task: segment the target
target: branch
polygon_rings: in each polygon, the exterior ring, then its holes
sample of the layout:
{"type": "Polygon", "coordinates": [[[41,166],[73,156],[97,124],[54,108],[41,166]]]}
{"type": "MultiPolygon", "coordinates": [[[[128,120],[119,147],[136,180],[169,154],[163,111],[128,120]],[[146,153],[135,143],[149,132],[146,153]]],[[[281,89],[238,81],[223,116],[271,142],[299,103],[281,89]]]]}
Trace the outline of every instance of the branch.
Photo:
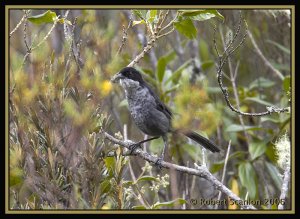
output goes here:
{"type": "MultiPolygon", "coordinates": [[[[224,182],[226,171],[228,161],[231,145],[231,139],[228,144],[228,146],[226,156],[224,162],[223,172],[222,174],[221,183],[223,184],[224,182]]],[[[220,190],[218,197],[218,200],[221,200],[221,194],[222,194],[220,190]]],[[[216,210],[218,207],[218,205],[216,205],[216,210]]]]}
{"type": "MultiPolygon", "coordinates": [[[[232,40],[230,40],[222,55],[221,56],[219,51],[218,51],[215,34],[216,36],[216,27],[214,27],[214,34],[213,39],[214,47],[217,53],[218,57],[219,64],[217,68],[217,73],[218,83],[221,90],[225,99],[227,106],[233,111],[241,115],[246,116],[263,116],[268,115],[272,113],[277,113],[290,112],[290,107],[282,108],[281,108],[274,106],[268,106],[266,111],[258,113],[250,113],[242,112],[238,109],[233,106],[230,101],[229,98],[228,88],[223,86],[223,72],[222,70],[225,64],[230,57],[244,42],[248,33],[246,21],[244,21],[246,30],[245,29],[245,34],[243,35],[241,40],[238,44],[238,45],[234,47],[235,40],[237,39],[237,35],[240,31],[241,25],[241,19],[240,21],[237,30],[232,40]]],[[[242,19],[242,17],[239,18],[242,19]]],[[[236,73],[235,76],[236,78],[236,73]]]]}
{"type": "Polygon", "coordinates": [[[256,42],[251,32],[249,31],[248,30],[248,34],[251,41],[254,47],[256,52],[261,59],[262,59],[264,64],[274,73],[282,80],[284,79],[284,76],[280,73],[282,72],[280,72],[272,66],[272,65],[265,57],[262,53],[257,44],[256,43],[256,42]]]}
{"type": "Polygon", "coordinates": [[[147,28],[148,29],[150,34],[150,38],[147,44],[147,46],[145,46],[140,54],[135,57],[133,61],[128,64],[127,67],[131,67],[135,65],[135,64],[139,62],[139,60],[143,58],[147,52],[148,52],[153,48],[154,44],[158,39],[163,37],[173,32],[174,30],[174,28],[173,28],[165,33],[161,34],[160,33],[164,30],[171,26],[176,19],[178,14],[176,14],[175,18],[163,28],[161,27],[164,22],[166,18],[169,13],[169,11],[168,9],[164,15],[160,14],[159,19],[157,25],[156,23],[153,29],[150,23],[146,22],[147,28]]]}
{"type": "MultiPolygon", "coordinates": [[[[181,166],[167,162],[163,161],[162,160],[160,164],[163,168],[175,170],[180,172],[189,174],[190,175],[194,175],[205,179],[212,183],[213,186],[218,190],[224,193],[231,199],[238,202],[240,205],[242,210],[243,209],[250,209],[255,210],[256,208],[252,205],[248,205],[246,204],[247,202],[243,200],[235,194],[229,189],[225,186],[210,173],[206,167],[196,165],[196,169],[190,168],[183,166],[181,166]]],[[[149,162],[156,163],[158,158],[151,155],[145,152],[142,149],[138,148],[132,153],[135,155],[149,162]]],[[[134,142],[130,141],[124,141],[117,139],[105,132],[103,133],[105,137],[105,138],[112,142],[121,146],[129,149],[132,144],[134,144],[134,142]]]]}
{"type": "Polygon", "coordinates": [[[24,10],[24,14],[20,21],[19,22],[14,29],[10,32],[9,37],[10,38],[14,33],[26,19],[28,15],[30,12],[30,10],[24,10]]]}
{"type": "Polygon", "coordinates": [[[132,25],[132,17],[129,17],[129,22],[127,27],[126,29],[124,24],[123,27],[123,32],[122,41],[120,46],[116,54],[117,55],[119,55],[121,52],[123,48],[124,47],[127,40],[128,31],[129,29],[132,25]]]}
{"type": "Polygon", "coordinates": [[[287,194],[288,190],[288,187],[290,179],[290,168],[289,166],[285,169],[283,182],[281,190],[280,201],[281,201],[279,205],[278,206],[278,210],[282,210],[284,209],[284,205],[285,201],[284,202],[283,204],[282,201],[286,199],[287,194]]]}

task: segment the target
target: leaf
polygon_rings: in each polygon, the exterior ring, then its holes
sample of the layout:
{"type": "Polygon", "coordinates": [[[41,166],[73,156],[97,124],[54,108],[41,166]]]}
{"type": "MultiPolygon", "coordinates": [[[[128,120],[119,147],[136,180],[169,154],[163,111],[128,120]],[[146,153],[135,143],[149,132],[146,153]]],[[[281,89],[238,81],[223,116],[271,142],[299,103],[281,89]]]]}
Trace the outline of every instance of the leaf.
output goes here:
{"type": "Polygon", "coordinates": [[[53,23],[57,18],[57,17],[56,13],[51,11],[52,10],[49,10],[45,12],[45,13],[33,16],[28,17],[28,20],[33,23],[39,25],[39,24],[48,23],[53,23]]]}
{"type": "Polygon", "coordinates": [[[157,77],[160,83],[161,82],[162,82],[164,75],[167,63],[164,57],[162,57],[158,60],[157,65],[157,77]]]}
{"type": "Polygon", "coordinates": [[[205,71],[214,66],[214,62],[211,60],[207,61],[206,61],[201,64],[201,68],[204,72],[205,71]]]}
{"type": "Polygon", "coordinates": [[[138,178],[136,182],[134,184],[138,183],[142,181],[157,181],[157,178],[156,178],[152,176],[143,176],[139,178],[138,178]]]}
{"type": "Polygon", "coordinates": [[[142,210],[146,209],[146,207],[141,205],[137,206],[133,206],[132,209],[142,210]]]}
{"type": "Polygon", "coordinates": [[[261,123],[269,121],[275,123],[280,123],[281,122],[277,117],[277,119],[269,117],[262,117],[260,121],[261,121],[261,123]]]}
{"type": "Polygon", "coordinates": [[[118,105],[118,107],[121,107],[119,108],[124,107],[126,106],[127,107],[128,106],[128,102],[126,98],[125,99],[121,101],[118,105]]]}
{"type": "Polygon", "coordinates": [[[250,84],[249,87],[250,90],[254,88],[260,87],[267,88],[271,87],[275,85],[275,82],[265,78],[261,77],[259,77],[250,84]]]}
{"type": "MultiPolygon", "coordinates": [[[[239,196],[239,191],[238,182],[234,177],[231,182],[231,191],[238,196],[239,196]]],[[[230,205],[232,204],[228,205],[228,209],[232,210],[233,209],[238,209],[238,205],[236,204],[234,204],[230,205]]]]}
{"type": "Polygon", "coordinates": [[[180,79],[181,74],[184,69],[190,64],[192,60],[191,59],[189,60],[184,63],[174,72],[173,72],[172,76],[167,79],[165,83],[166,84],[170,82],[171,81],[175,84],[177,84],[179,79],[180,79]]]}
{"type": "Polygon", "coordinates": [[[116,164],[115,159],[114,157],[106,157],[104,160],[106,167],[108,170],[114,170],[115,168],[115,162],[116,164]]]}
{"type": "Polygon", "coordinates": [[[267,145],[267,141],[254,141],[249,144],[249,152],[251,156],[252,161],[253,160],[265,153],[267,145]]]}
{"type": "Polygon", "coordinates": [[[147,10],[132,10],[134,14],[140,18],[140,19],[145,20],[146,20],[146,16],[147,10]]]}
{"type": "Polygon", "coordinates": [[[13,167],[15,168],[10,169],[10,173],[9,171],[10,175],[9,179],[10,187],[11,187],[20,183],[23,181],[23,171],[22,169],[18,167],[13,167]]]}
{"type": "Polygon", "coordinates": [[[234,124],[230,125],[226,128],[226,130],[224,131],[229,132],[237,132],[244,131],[244,129],[247,130],[259,130],[263,129],[263,128],[256,126],[245,126],[234,124]]]}
{"type": "Polygon", "coordinates": [[[157,10],[148,10],[146,16],[147,22],[148,20],[151,24],[153,22],[157,13],[157,10]]]}
{"type": "MultiPolygon", "coordinates": [[[[211,174],[212,173],[215,173],[219,171],[224,165],[225,160],[221,160],[223,161],[215,162],[213,163],[210,169],[211,174]]],[[[244,157],[245,154],[249,154],[246,152],[238,151],[236,152],[235,152],[228,157],[228,161],[234,158],[244,157]]]]}
{"type": "Polygon", "coordinates": [[[266,40],[266,42],[267,42],[274,45],[281,50],[287,54],[290,55],[290,49],[278,43],[271,40],[266,40]]]}
{"type": "Polygon", "coordinates": [[[144,20],[141,20],[137,21],[133,21],[132,26],[134,26],[140,24],[145,24],[145,21],[144,20]]]}
{"type": "Polygon", "coordinates": [[[194,20],[201,21],[207,20],[213,18],[213,17],[217,17],[223,20],[224,20],[223,14],[222,16],[217,10],[179,10],[180,13],[181,11],[181,15],[185,17],[188,17],[194,20]]]}
{"type": "Polygon", "coordinates": [[[110,191],[111,187],[111,185],[110,180],[107,179],[103,181],[100,185],[100,190],[101,194],[108,193],[110,191]]]}
{"type": "Polygon", "coordinates": [[[182,34],[188,38],[191,39],[196,38],[197,34],[197,30],[194,25],[191,19],[187,18],[188,19],[182,19],[184,20],[174,22],[174,26],[178,31],[178,32],[182,34]]]}
{"type": "Polygon", "coordinates": [[[272,106],[272,103],[265,101],[257,97],[247,97],[243,100],[245,101],[249,101],[254,102],[267,106],[272,106]]]}
{"type": "Polygon", "coordinates": [[[239,176],[241,183],[247,190],[249,193],[249,195],[250,199],[254,199],[256,196],[256,190],[257,192],[256,183],[256,174],[252,165],[248,162],[243,162],[245,163],[241,163],[238,168],[239,176]]]}
{"type": "Polygon", "coordinates": [[[158,209],[162,207],[174,207],[176,205],[181,205],[186,203],[186,200],[182,199],[183,198],[179,198],[168,202],[155,203],[152,207],[152,209],[158,209]]]}
{"type": "Polygon", "coordinates": [[[265,161],[266,168],[270,175],[278,190],[281,190],[282,180],[282,178],[280,176],[280,171],[279,173],[278,168],[271,163],[267,161],[265,161]]]}
{"type": "Polygon", "coordinates": [[[283,87],[285,91],[285,92],[289,92],[290,91],[291,83],[290,76],[286,76],[283,81],[283,87]]]}

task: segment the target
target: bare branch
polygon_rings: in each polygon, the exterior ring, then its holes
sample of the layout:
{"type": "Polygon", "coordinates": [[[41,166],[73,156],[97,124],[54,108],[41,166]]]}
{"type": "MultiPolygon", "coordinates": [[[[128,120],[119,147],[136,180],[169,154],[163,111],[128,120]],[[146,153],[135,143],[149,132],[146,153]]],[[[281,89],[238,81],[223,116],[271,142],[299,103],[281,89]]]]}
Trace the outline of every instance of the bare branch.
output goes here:
{"type": "MultiPolygon", "coordinates": [[[[233,45],[236,39],[238,34],[240,33],[242,17],[240,15],[240,20],[235,34],[233,38],[229,43],[227,46],[225,46],[224,52],[221,56],[220,54],[217,47],[215,32],[216,34],[216,28],[214,28],[214,35],[213,39],[214,47],[217,53],[218,57],[218,61],[219,63],[217,69],[217,77],[219,86],[222,92],[226,102],[227,106],[233,111],[241,115],[246,116],[263,116],[268,115],[275,112],[277,113],[290,112],[290,107],[283,108],[279,108],[275,106],[268,106],[266,111],[258,113],[250,113],[242,112],[238,109],[233,106],[230,101],[229,98],[228,88],[223,86],[223,72],[222,70],[227,61],[234,52],[245,42],[246,36],[251,34],[247,29],[247,25],[245,20],[244,19],[245,27],[246,29],[241,41],[239,42],[237,46],[234,47],[233,45]]],[[[236,72],[232,78],[236,78],[237,73],[236,72]]]]}
{"type": "MultiPolygon", "coordinates": [[[[228,160],[230,152],[231,144],[231,139],[228,144],[228,146],[226,156],[224,162],[224,164],[222,176],[221,183],[224,184],[224,182],[226,171],[228,160]]],[[[220,190],[218,197],[218,200],[222,199],[221,198],[221,194],[222,194],[220,190]]],[[[216,210],[218,207],[218,205],[216,205],[216,210]]]]}
{"type": "MultiPolygon", "coordinates": [[[[168,162],[162,161],[160,164],[163,168],[175,170],[184,173],[191,175],[194,175],[205,179],[212,183],[213,186],[218,190],[222,192],[228,196],[231,199],[235,201],[239,202],[241,208],[244,209],[250,209],[254,210],[256,209],[253,205],[249,205],[225,186],[210,173],[207,168],[203,166],[199,166],[195,165],[196,167],[195,169],[177,165],[168,162]]],[[[137,148],[134,152],[133,154],[147,161],[152,163],[156,163],[158,158],[151,155],[145,152],[141,149],[137,148]]],[[[103,133],[105,137],[105,138],[114,143],[127,148],[129,149],[132,144],[134,144],[134,142],[130,141],[124,141],[117,139],[105,132],[103,133]]]]}
{"type": "Polygon", "coordinates": [[[28,15],[30,12],[30,10],[24,10],[24,14],[20,21],[19,22],[14,29],[10,32],[9,37],[10,38],[14,33],[26,19],[28,15]]]}
{"type": "Polygon", "coordinates": [[[254,47],[256,52],[261,59],[262,59],[264,64],[276,75],[282,80],[284,79],[284,77],[281,72],[280,72],[272,66],[272,65],[265,57],[262,53],[257,44],[256,43],[256,42],[251,32],[249,30],[248,32],[250,33],[248,34],[251,41],[254,47]]]}
{"type": "Polygon", "coordinates": [[[278,210],[283,210],[284,208],[284,203],[282,203],[282,201],[286,202],[285,201],[287,195],[290,179],[290,168],[291,167],[287,166],[284,173],[283,183],[282,185],[280,199],[281,201],[279,205],[278,206],[278,210]]]}
{"type": "Polygon", "coordinates": [[[127,28],[126,29],[124,24],[123,27],[123,32],[122,41],[120,46],[116,54],[117,55],[119,55],[121,52],[126,43],[127,39],[128,31],[129,29],[132,25],[132,16],[131,18],[130,16],[129,21],[127,28]]]}

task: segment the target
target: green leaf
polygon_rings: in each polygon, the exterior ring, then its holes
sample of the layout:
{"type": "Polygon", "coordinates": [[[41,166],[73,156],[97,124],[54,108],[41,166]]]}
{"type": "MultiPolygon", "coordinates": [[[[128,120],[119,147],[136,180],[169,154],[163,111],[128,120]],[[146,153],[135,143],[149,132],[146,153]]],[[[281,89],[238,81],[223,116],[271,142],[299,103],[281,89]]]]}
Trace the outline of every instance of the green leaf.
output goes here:
{"type": "Polygon", "coordinates": [[[267,161],[265,161],[266,168],[272,179],[272,180],[275,184],[278,190],[281,190],[282,182],[282,178],[280,176],[280,171],[279,173],[278,168],[271,163],[267,161]]]}
{"type": "Polygon", "coordinates": [[[136,182],[134,184],[138,183],[142,181],[157,181],[157,178],[156,178],[152,176],[143,176],[139,178],[138,178],[136,182]]]}
{"type": "Polygon", "coordinates": [[[283,81],[283,87],[285,91],[286,92],[290,91],[291,84],[290,77],[291,76],[286,76],[283,81]]]}
{"type": "MultiPolygon", "coordinates": [[[[210,169],[211,174],[212,173],[215,173],[219,171],[222,167],[223,168],[225,160],[221,160],[223,161],[215,162],[213,163],[210,169]]],[[[238,152],[235,152],[228,157],[228,161],[234,158],[244,158],[246,153],[247,154],[249,153],[241,151],[236,151],[238,152]]]]}
{"type": "Polygon", "coordinates": [[[142,210],[146,209],[146,207],[141,205],[137,206],[133,206],[132,209],[142,210]]]}
{"type": "Polygon", "coordinates": [[[145,20],[146,20],[146,18],[147,10],[132,10],[134,14],[140,18],[140,19],[145,20]]]}
{"type": "Polygon", "coordinates": [[[162,57],[158,60],[157,65],[157,77],[160,83],[161,82],[162,82],[164,75],[167,63],[164,57],[162,57]]]}
{"type": "Polygon", "coordinates": [[[188,17],[194,20],[201,21],[207,20],[213,18],[213,17],[217,17],[221,19],[222,20],[224,20],[223,14],[222,16],[217,10],[179,10],[179,11],[183,17],[188,17]]]}
{"type": "Polygon", "coordinates": [[[245,101],[249,101],[254,102],[267,106],[271,106],[272,104],[272,103],[265,101],[257,97],[247,97],[243,100],[245,101]]]}
{"type": "Polygon", "coordinates": [[[145,21],[144,20],[141,20],[137,21],[133,21],[132,26],[134,26],[140,24],[145,24],[145,21]]]}
{"type": "Polygon", "coordinates": [[[103,181],[100,185],[100,190],[101,194],[108,193],[110,191],[111,187],[111,185],[110,180],[107,179],[103,181]]]}
{"type": "Polygon", "coordinates": [[[265,78],[261,77],[259,77],[259,78],[253,81],[249,86],[249,88],[250,90],[254,88],[261,87],[265,88],[269,88],[275,85],[275,82],[265,78]]]}
{"type": "Polygon", "coordinates": [[[268,121],[275,123],[280,123],[281,122],[280,119],[277,118],[277,119],[269,117],[262,117],[260,121],[261,121],[261,123],[268,121]]]}
{"type": "Polygon", "coordinates": [[[241,163],[238,168],[239,176],[241,183],[247,190],[249,193],[249,195],[250,199],[254,199],[256,196],[256,190],[257,192],[256,183],[256,174],[252,165],[248,162],[243,162],[245,163],[241,163]]]}
{"type": "Polygon", "coordinates": [[[104,160],[105,164],[107,169],[112,170],[116,169],[115,168],[115,162],[116,164],[115,159],[114,157],[106,157],[104,160]]]}
{"type": "Polygon", "coordinates": [[[159,203],[161,202],[155,203],[152,207],[152,209],[158,209],[162,207],[174,207],[176,205],[181,205],[186,203],[186,200],[182,199],[183,198],[179,198],[177,199],[176,199],[172,201],[167,202],[163,202],[159,203]]]}
{"type": "Polygon", "coordinates": [[[197,30],[194,25],[191,19],[187,18],[188,19],[182,19],[184,20],[174,22],[174,26],[178,31],[178,32],[182,34],[188,38],[191,39],[196,38],[197,34],[197,30]]]}
{"type": "Polygon", "coordinates": [[[33,23],[38,25],[44,23],[53,23],[57,18],[57,17],[56,13],[51,11],[52,10],[49,10],[45,12],[45,13],[33,16],[28,17],[28,20],[33,23]]]}
{"type": "Polygon", "coordinates": [[[265,141],[254,141],[249,144],[249,152],[251,156],[252,161],[253,160],[265,153],[267,146],[267,142],[265,141]]]}
{"type": "Polygon", "coordinates": [[[287,54],[290,55],[290,49],[278,43],[271,40],[266,40],[266,42],[267,42],[274,45],[281,50],[287,54]]]}
{"type": "Polygon", "coordinates": [[[247,130],[259,130],[263,129],[261,127],[253,126],[244,126],[235,124],[231,124],[233,125],[229,125],[226,129],[226,132],[237,132],[244,131],[244,129],[247,130]]]}
{"type": "Polygon", "coordinates": [[[207,61],[206,61],[201,64],[201,68],[204,72],[205,71],[214,66],[214,62],[211,60],[207,61]]]}
{"type": "Polygon", "coordinates": [[[149,21],[151,23],[154,21],[155,17],[157,14],[157,10],[148,10],[146,16],[147,21],[149,21]]]}
{"type": "Polygon", "coordinates": [[[23,170],[21,168],[15,167],[14,168],[10,170],[10,178],[9,176],[10,182],[10,186],[13,186],[18,184],[22,182],[23,180],[23,170]]]}
{"type": "Polygon", "coordinates": [[[172,76],[167,79],[165,83],[166,84],[170,82],[171,81],[175,84],[177,84],[179,79],[180,79],[181,74],[184,69],[191,63],[192,59],[189,60],[184,63],[174,72],[173,72],[172,76]]]}
{"type": "Polygon", "coordinates": [[[126,98],[122,100],[118,105],[118,107],[121,107],[119,108],[124,107],[126,106],[127,107],[128,106],[128,102],[126,98]]]}

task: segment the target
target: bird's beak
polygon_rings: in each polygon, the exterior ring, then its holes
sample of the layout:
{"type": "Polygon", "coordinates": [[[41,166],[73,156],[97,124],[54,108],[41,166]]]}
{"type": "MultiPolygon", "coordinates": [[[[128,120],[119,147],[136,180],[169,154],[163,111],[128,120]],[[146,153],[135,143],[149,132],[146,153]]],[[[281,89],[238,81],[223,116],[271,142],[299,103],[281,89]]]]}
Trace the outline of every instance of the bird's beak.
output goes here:
{"type": "Polygon", "coordinates": [[[122,74],[118,73],[116,74],[111,78],[111,82],[114,83],[118,83],[120,80],[121,79],[125,78],[124,77],[122,74]]]}

